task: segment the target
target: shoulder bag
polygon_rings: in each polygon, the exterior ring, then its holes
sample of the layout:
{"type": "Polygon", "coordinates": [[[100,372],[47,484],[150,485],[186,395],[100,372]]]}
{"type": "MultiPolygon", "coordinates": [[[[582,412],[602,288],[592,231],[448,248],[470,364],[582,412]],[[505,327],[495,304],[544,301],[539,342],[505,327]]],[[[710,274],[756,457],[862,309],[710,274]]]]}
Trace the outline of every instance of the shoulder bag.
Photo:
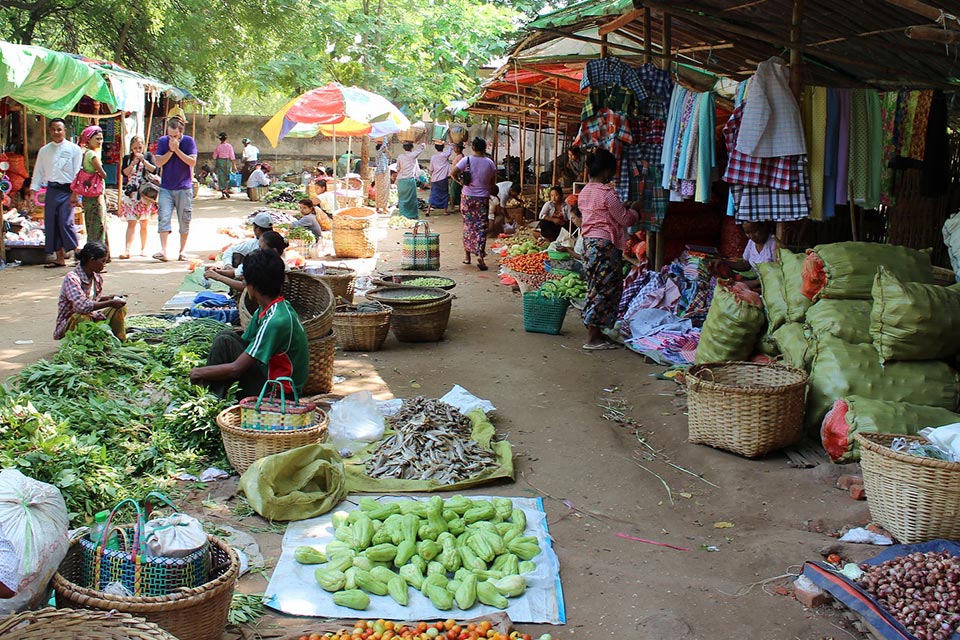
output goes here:
{"type": "MultiPolygon", "coordinates": [[[[71,185],[71,190],[75,193],[83,197],[95,198],[100,196],[104,190],[104,185],[103,178],[96,172],[89,172],[82,165],[71,185]]],[[[85,161],[87,157],[85,154],[85,161]]]]}

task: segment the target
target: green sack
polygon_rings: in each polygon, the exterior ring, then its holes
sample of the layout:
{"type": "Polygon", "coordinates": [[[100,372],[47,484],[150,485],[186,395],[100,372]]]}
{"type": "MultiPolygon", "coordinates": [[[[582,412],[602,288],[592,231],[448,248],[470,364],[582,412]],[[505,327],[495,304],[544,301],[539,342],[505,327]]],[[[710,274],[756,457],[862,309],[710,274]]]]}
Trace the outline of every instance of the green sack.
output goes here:
{"type": "Polygon", "coordinates": [[[787,307],[786,322],[803,322],[806,310],[812,305],[812,301],[804,296],[801,289],[802,283],[802,270],[805,254],[795,254],[787,249],[781,248],[778,253],[783,277],[785,296],[787,307]]]}
{"type": "Polygon", "coordinates": [[[261,516],[272,521],[291,521],[308,519],[326,513],[342,501],[347,494],[347,488],[343,466],[339,453],[331,445],[311,444],[262,458],[254,462],[240,478],[239,489],[246,497],[252,508],[261,516]]]}
{"type": "Polygon", "coordinates": [[[843,242],[816,246],[813,250],[823,262],[827,282],[817,296],[821,298],[848,299],[870,299],[874,279],[880,266],[885,266],[904,282],[934,283],[930,253],[896,245],[862,242],[843,242]]]}
{"type": "Polygon", "coordinates": [[[903,282],[885,267],[880,267],[872,288],[873,302],[869,330],[874,345],[883,361],[896,360],[924,360],[948,358],[960,352],[960,291],[951,287],[903,282]]]}
{"type": "Polygon", "coordinates": [[[915,435],[925,427],[937,427],[960,422],[960,415],[942,408],[924,406],[902,402],[894,402],[868,399],[858,396],[851,396],[837,401],[825,418],[821,430],[821,439],[825,449],[835,463],[857,462],[860,457],[859,446],[854,435],[858,433],[877,433],[907,435],[915,435]]]}
{"type": "Polygon", "coordinates": [[[870,327],[870,316],[873,305],[869,300],[843,300],[821,299],[810,307],[806,313],[806,322],[810,327],[815,337],[834,336],[846,342],[856,344],[867,344],[871,342],[870,327]]]}
{"type": "Polygon", "coordinates": [[[792,322],[784,325],[774,332],[773,337],[786,364],[809,371],[813,350],[809,341],[806,336],[804,325],[792,322]]]}
{"type": "Polygon", "coordinates": [[[787,321],[787,312],[788,308],[785,296],[783,272],[780,265],[774,262],[758,263],[757,269],[761,283],[763,299],[770,333],[774,331],[787,321]]]}
{"type": "Polygon", "coordinates": [[[813,342],[815,353],[811,367],[807,409],[807,423],[812,431],[819,431],[823,417],[837,399],[854,395],[862,396],[870,399],[912,403],[927,406],[939,407],[953,411],[957,406],[957,374],[948,364],[938,361],[895,362],[884,365],[880,363],[879,356],[872,344],[850,344],[833,337],[827,336],[813,342]]]}
{"type": "Polygon", "coordinates": [[[781,352],[772,334],[769,330],[769,324],[767,330],[762,333],[757,342],[755,350],[762,354],[772,358],[780,355],[781,352]]]}
{"type": "Polygon", "coordinates": [[[713,299],[702,329],[695,359],[696,364],[712,362],[741,361],[748,358],[764,325],[765,319],[762,307],[739,300],[735,294],[725,287],[719,284],[715,287],[713,299]]]}

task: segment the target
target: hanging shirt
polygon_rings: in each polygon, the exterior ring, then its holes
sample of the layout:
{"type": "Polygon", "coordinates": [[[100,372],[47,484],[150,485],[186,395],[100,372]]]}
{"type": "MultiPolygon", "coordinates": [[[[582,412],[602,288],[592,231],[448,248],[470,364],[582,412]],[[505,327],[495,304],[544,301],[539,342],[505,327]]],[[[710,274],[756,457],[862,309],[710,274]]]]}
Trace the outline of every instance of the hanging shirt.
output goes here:
{"type": "Polygon", "coordinates": [[[43,146],[38,153],[31,183],[31,190],[36,191],[50,183],[71,184],[80,168],[83,160],[83,149],[67,139],[58,144],[51,142],[43,146]]]}
{"type": "Polygon", "coordinates": [[[397,162],[398,171],[397,180],[403,179],[416,178],[420,175],[420,169],[417,158],[425,149],[425,144],[417,144],[411,151],[403,151],[397,157],[397,162]]]}
{"type": "Polygon", "coordinates": [[[590,87],[619,86],[627,88],[635,94],[637,100],[645,100],[648,95],[646,88],[644,87],[636,70],[625,62],[615,56],[587,61],[580,86],[581,91],[590,87]]]}
{"type": "Polygon", "coordinates": [[[448,146],[444,151],[435,153],[430,159],[429,165],[431,182],[441,182],[449,177],[450,169],[450,159],[453,149],[448,146]]]}
{"type": "Polygon", "coordinates": [[[758,157],[770,157],[805,154],[807,150],[800,111],[790,87],[788,67],[780,57],[773,57],[759,65],[750,85],[750,94],[744,110],[743,122],[737,144],[737,151],[758,157]]]}

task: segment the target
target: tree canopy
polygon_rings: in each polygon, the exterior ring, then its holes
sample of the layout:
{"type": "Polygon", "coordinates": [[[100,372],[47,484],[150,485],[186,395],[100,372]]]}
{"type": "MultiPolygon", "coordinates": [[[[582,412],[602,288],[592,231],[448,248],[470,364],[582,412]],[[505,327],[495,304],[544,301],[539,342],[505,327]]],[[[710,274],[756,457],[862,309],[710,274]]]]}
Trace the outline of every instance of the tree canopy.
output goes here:
{"type": "Polygon", "coordinates": [[[451,101],[467,97],[477,88],[479,68],[504,52],[525,20],[542,9],[543,0],[256,0],[240,2],[221,0],[164,0],[132,5],[119,0],[7,0],[0,8],[0,38],[22,44],[34,44],[114,62],[184,88],[210,103],[214,110],[268,113],[295,95],[334,80],[379,93],[416,115],[423,109],[436,113],[451,101]]]}

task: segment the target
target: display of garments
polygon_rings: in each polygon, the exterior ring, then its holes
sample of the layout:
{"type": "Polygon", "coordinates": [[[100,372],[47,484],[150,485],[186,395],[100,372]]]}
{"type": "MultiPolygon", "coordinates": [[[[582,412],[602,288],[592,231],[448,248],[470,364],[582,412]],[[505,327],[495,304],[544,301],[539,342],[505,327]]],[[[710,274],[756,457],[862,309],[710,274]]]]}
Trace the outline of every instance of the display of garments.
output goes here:
{"type": "Polygon", "coordinates": [[[789,70],[785,62],[779,57],[773,57],[759,64],[749,87],[750,96],[744,114],[743,123],[737,145],[738,151],[757,157],[771,157],[807,154],[800,110],[789,84],[789,70]]]}
{"type": "Polygon", "coordinates": [[[695,197],[698,202],[707,202],[710,198],[710,188],[716,163],[716,155],[714,131],[714,99],[712,94],[692,92],[678,85],[674,87],[666,123],[661,160],[663,167],[662,187],[669,190],[669,200],[680,200],[695,197]]]}
{"type": "MultiPolygon", "coordinates": [[[[823,220],[823,191],[826,133],[826,110],[827,94],[826,87],[815,87],[806,87],[804,95],[804,120],[806,127],[811,206],[810,215],[815,220],[823,220]]],[[[744,134],[741,128],[741,136],[744,134]]]]}
{"type": "Polygon", "coordinates": [[[608,86],[621,86],[633,92],[638,100],[645,100],[649,94],[641,82],[638,72],[632,67],[617,57],[607,57],[588,61],[585,67],[580,87],[582,92],[584,89],[608,86]]]}
{"type": "Polygon", "coordinates": [[[822,210],[823,219],[827,220],[835,217],[835,210],[838,186],[837,177],[838,167],[839,123],[839,95],[836,89],[828,88],[826,99],[826,120],[824,170],[822,210]]]}
{"type": "Polygon", "coordinates": [[[905,151],[905,155],[916,160],[923,161],[925,158],[925,145],[930,114],[930,110],[933,97],[933,91],[920,91],[918,98],[915,119],[913,136],[909,151],[905,151]]]}
{"type": "Polygon", "coordinates": [[[730,185],[731,201],[733,205],[733,215],[738,222],[753,221],[751,222],[767,221],[780,222],[798,220],[808,216],[810,209],[810,194],[809,181],[806,174],[806,156],[799,156],[798,167],[798,174],[800,181],[796,190],[778,190],[763,186],[730,185]]]}
{"type": "Polygon", "coordinates": [[[723,175],[723,180],[728,183],[741,185],[764,186],[782,190],[788,190],[797,184],[797,163],[799,156],[787,156],[767,158],[759,158],[745,154],[736,150],[736,142],[743,114],[743,104],[734,109],[723,129],[725,143],[728,154],[727,166],[723,175]]]}
{"type": "Polygon", "coordinates": [[[581,122],[580,132],[574,142],[574,146],[594,147],[606,149],[619,158],[622,154],[622,145],[631,144],[633,140],[628,118],[607,108],[603,108],[596,115],[585,121],[581,122]]]}
{"type": "Polygon", "coordinates": [[[849,158],[851,93],[849,89],[836,89],[838,100],[838,134],[836,180],[837,187],[836,191],[835,204],[843,205],[848,203],[849,158]]]}
{"type": "Polygon", "coordinates": [[[849,181],[854,203],[866,209],[874,209],[880,204],[880,178],[882,158],[882,125],[879,93],[872,89],[852,89],[851,101],[849,181]]]}

